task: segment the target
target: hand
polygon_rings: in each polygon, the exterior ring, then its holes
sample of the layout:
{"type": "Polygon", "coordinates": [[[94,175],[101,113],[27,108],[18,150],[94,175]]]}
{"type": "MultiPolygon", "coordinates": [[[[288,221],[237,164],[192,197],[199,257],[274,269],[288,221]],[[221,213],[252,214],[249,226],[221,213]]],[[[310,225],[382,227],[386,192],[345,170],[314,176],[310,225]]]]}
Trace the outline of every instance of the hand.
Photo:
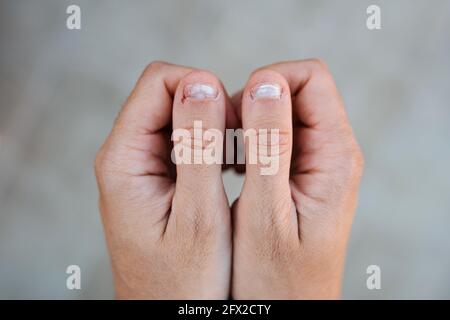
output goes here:
{"type": "Polygon", "coordinates": [[[363,157],[352,133],[342,102],[332,78],[323,62],[316,60],[274,64],[260,69],[251,75],[242,93],[235,97],[233,101],[242,101],[239,108],[243,129],[280,129],[279,150],[279,172],[274,175],[261,175],[260,165],[246,164],[245,182],[240,197],[233,206],[233,228],[234,232],[232,296],[238,299],[295,299],[340,298],[340,293],[346,246],[357,200],[357,192],[363,165],[363,157]],[[270,84],[260,91],[259,84],[270,84]]]}
{"type": "Polygon", "coordinates": [[[100,193],[100,206],[108,247],[110,253],[117,297],[123,298],[172,299],[223,299],[229,296],[231,261],[231,223],[229,206],[223,187],[220,164],[182,164],[175,166],[171,160],[172,143],[171,138],[172,129],[184,128],[192,131],[194,120],[202,120],[204,128],[212,128],[224,132],[230,103],[221,83],[214,75],[206,72],[159,62],[154,62],[147,67],[119,115],[109,137],[97,155],[95,167],[100,193]]]}

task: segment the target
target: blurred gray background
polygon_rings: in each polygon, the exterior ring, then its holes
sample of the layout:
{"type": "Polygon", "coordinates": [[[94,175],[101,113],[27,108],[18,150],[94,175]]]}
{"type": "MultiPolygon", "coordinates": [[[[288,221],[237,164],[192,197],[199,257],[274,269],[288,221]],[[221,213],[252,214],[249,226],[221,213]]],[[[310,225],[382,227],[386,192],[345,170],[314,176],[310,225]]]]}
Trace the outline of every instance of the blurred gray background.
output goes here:
{"type": "MultiPolygon", "coordinates": [[[[354,130],[365,154],[366,166],[360,194],[360,201],[349,246],[345,278],[344,297],[365,299],[450,298],[450,34],[450,1],[363,1],[86,1],[10,1],[0,0],[0,298],[113,298],[113,290],[109,264],[97,207],[97,191],[92,165],[96,151],[107,135],[117,112],[146,64],[157,59],[211,70],[219,76],[231,92],[244,84],[250,72],[257,67],[280,60],[320,57],[327,62],[343,95],[354,130]],[[68,291],[65,286],[66,266],[77,263],[82,268],[82,290],[68,291]],[[82,12],[82,30],[73,32],[66,28],[66,7],[71,4],[80,5],[82,12]],[[366,9],[371,3],[381,6],[382,30],[370,32],[366,27],[366,9]],[[382,272],[382,290],[366,289],[366,267],[372,264],[380,265],[382,272]]],[[[225,182],[231,202],[238,196],[242,180],[226,173],[225,182]]]]}

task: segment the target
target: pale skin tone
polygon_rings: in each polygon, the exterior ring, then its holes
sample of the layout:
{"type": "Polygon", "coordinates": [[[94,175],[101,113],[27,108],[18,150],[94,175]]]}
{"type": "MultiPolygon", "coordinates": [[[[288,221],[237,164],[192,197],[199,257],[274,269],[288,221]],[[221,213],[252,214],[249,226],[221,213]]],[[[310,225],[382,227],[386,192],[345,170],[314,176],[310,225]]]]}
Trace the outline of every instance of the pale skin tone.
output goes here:
{"type": "Polygon", "coordinates": [[[242,91],[230,99],[220,81],[212,73],[160,62],[149,64],[120,113],[108,138],[98,153],[95,166],[100,193],[100,209],[111,259],[117,298],[130,299],[226,299],[230,297],[237,299],[333,299],[340,297],[346,246],[357,201],[357,193],[363,165],[362,155],[351,130],[342,101],[327,67],[319,59],[279,63],[258,69],[250,77],[242,91]],[[274,176],[261,176],[258,164],[247,164],[245,168],[245,182],[239,198],[230,209],[222,181],[221,164],[174,165],[170,157],[173,144],[170,138],[171,130],[179,128],[192,129],[194,120],[202,120],[204,129],[213,128],[224,132],[226,128],[280,128],[280,169],[274,176]],[[197,83],[207,83],[217,90],[217,98],[191,99],[186,97],[185,87],[197,83]],[[281,97],[255,99],[249,92],[260,83],[276,83],[282,90],[281,97]]]}

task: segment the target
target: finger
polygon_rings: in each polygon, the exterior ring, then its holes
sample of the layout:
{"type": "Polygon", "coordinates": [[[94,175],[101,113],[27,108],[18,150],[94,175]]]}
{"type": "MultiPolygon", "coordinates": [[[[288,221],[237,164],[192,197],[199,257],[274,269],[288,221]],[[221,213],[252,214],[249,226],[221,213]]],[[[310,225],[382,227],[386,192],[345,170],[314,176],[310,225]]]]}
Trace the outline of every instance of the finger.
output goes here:
{"type": "Polygon", "coordinates": [[[171,123],[172,111],[172,100],[179,82],[181,78],[193,70],[192,68],[185,67],[157,61],[150,64],[144,71],[120,113],[116,122],[117,133],[124,136],[146,133],[155,133],[171,123]]]}
{"type": "Polygon", "coordinates": [[[290,163],[292,148],[292,111],[290,90],[287,82],[279,73],[265,69],[255,72],[249,79],[242,95],[242,122],[245,136],[246,162],[246,177],[245,184],[259,189],[270,190],[284,190],[288,187],[290,163]],[[252,142],[251,135],[256,133],[256,137],[252,142]]]}
{"type": "Polygon", "coordinates": [[[181,78],[193,69],[160,62],[153,62],[144,71],[117,118],[111,133],[101,150],[99,160],[106,166],[113,166],[115,170],[119,170],[125,173],[136,176],[147,175],[159,175],[169,177],[173,176],[173,169],[170,160],[170,134],[166,133],[164,129],[171,124],[172,106],[172,100],[177,86],[181,78]]]}
{"type": "Polygon", "coordinates": [[[265,68],[276,71],[283,75],[288,82],[293,98],[293,112],[295,120],[308,127],[313,127],[318,129],[331,130],[336,129],[339,124],[344,124],[347,122],[346,115],[341,98],[339,94],[334,81],[325,63],[317,59],[297,61],[277,63],[263,68],[265,68]]]}
{"type": "MultiPolygon", "coordinates": [[[[334,194],[335,200],[342,198],[342,194],[337,193],[336,185],[342,186],[345,181],[353,181],[353,186],[357,187],[359,179],[362,157],[355,139],[345,111],[344,105],[333,78],[324,62],[316,59],[301,61],[285,62],[272,65],[267,68],[278,72],[284,76],[288,82],[293,96],[293,114],[295,122],[293,139],[294,143],[293,158],[291,166],[291,179],[293,183],[292,196],[296,203],[301,203],[303,194],[307,194],[309,199],[321,199],[326,193],[329,201],[334,194]]],[[[341,190],[348,190],[345,188],[337,188],[341,190]]]]}
{"type": "Polygon", "coordinates": [[[172,97],[181,78],[192,70],[191,69],[160,62],[153,62],[146,68],[118,116],[111,133],[97,155],[95,163],[95,170],[102,196],[111,196],[111,204],[120,206],[123,201],[131,203],[130,210],[122,213],[126,215],[131,212],[142,210],[139,206],[140,200],[145,202],[152,198],[159,201],[153,201],[156,205],[148,210],[160,213],[153,216],[154,221],[162,221],[163,215],[169,210],[170,202],[174,191],[173,180],[169,177],[171,168],[170,155],[170,135],[168,139],[161,130],[171,123],[172,105],[172,97]],[[118,192],[125,187],[130,187],[128,192],[118,192]]]}
{"type": "Polygon", "coordinates": [[[197,195],[201,196],[211,193],[211,188],[218,187],[222,188],[221,167],[223,160],[223,152],[226,111],[226,97],[223,87],[215,75],[205,71],[194,71],[185,76],[179,83],[174,100],[173,125],[174,155],[173,159],[177,164],[177,191],[181,190],[191,194],[194,182],[197,195]]]}

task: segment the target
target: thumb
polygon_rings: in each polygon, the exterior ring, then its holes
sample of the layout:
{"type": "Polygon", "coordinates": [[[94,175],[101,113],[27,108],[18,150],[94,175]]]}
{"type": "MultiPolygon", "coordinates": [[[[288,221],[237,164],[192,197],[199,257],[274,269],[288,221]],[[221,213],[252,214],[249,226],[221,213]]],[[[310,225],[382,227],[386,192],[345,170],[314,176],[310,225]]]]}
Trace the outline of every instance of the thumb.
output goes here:
{"type": "Polygon", "coordinates": [[[284,190],[289,187],[289,175],[292,147],[292,111],[290,91],[286,80],[277,72],[266,70],[259,70],[250,77],[242,96],[242,120],[244,132],[246,153],[246,181],[254,187],[273,190],[277,189],[284,190]]]}

